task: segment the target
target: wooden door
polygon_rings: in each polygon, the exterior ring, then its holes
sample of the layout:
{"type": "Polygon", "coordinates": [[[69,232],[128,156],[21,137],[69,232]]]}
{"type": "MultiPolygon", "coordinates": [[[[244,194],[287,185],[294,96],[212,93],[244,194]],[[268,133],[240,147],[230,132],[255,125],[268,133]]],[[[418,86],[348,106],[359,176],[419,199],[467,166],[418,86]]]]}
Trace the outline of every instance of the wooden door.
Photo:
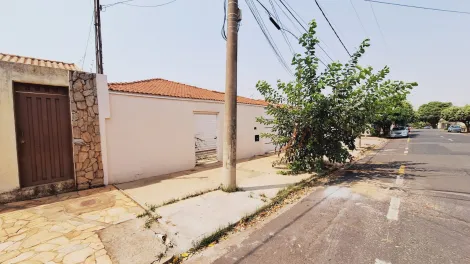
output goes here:
{"type": "Polygon", "coordinates": [[[73,179],[73,157],[70,106],[67,87],[60,87],[19,83],[14,83],[14,89],[16,132],[20,181],[21,187],[26,187],[71,179],[73,179]]]}

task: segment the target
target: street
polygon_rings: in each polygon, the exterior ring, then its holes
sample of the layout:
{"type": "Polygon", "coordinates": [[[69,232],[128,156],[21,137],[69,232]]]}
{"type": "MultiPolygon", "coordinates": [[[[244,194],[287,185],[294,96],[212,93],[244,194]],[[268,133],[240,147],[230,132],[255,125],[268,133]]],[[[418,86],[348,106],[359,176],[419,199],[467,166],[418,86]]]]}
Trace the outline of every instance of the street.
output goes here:
{"type": "Polygon", "coordinates": [[[433,129],[412,131],[410,138],[391,139],[383,148],[374,152],[347,170],[336,185],[331,185],[313,192],[293,207],[250,235],[240,244],[228,249],[227,254],[217,259],[214,263],[373,263],[377,264],[420,263],[470,263],[470,136],[463,134],[452,134],[433,129]]]}

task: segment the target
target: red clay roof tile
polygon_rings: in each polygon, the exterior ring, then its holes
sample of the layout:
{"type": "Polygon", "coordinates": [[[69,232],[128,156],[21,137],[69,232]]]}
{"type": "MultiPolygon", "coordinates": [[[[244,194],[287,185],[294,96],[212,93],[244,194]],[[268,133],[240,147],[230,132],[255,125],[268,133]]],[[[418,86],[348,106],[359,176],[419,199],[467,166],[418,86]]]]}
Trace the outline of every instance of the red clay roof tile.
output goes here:
{"type": "Polygon", "coordinates": [[[80,71],[80,68],[75,64],[49,60],[46,60],[35,58],[21,56],[2,53],[0,53],[0,61],[2,61],[18,63],[30,64],[38,66],[56,68],[68,70],[73,70],[80,71]]]}
{"type": "MultiPolygon", "coordinates": [[[[151,79],[132,82],[119,83],[109,83],[109,89],[113,91],[122,92],[143,94],[152,95],[174,97],[181,98],[196,99],[216,101],[220,101],[223,102],[225,94],[221,92],[205,89],[193,86],[158,78],[156,79],[151,79]]],[[[259,100],[238,96],[236,101],[239,103],[266,106],[268,103],[262,100],[259,100]]]]}

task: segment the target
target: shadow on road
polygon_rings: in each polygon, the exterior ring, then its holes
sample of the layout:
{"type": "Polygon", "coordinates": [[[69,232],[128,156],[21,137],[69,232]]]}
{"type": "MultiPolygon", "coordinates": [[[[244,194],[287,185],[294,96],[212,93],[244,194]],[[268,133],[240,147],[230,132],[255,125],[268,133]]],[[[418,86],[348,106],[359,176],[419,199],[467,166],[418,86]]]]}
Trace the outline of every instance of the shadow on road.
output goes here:
{"type": "Polygon", "coordinates": [[[423,163],[404,161],[391,161],[393,162],[381,163],[374,163],[356,164],[347,169],[343,172],[334,180],[330,182],[331,185],[343,183],[348,182],[348,183],[358,181],[374,179],[396,179],[399,170],[401,166],[406,166],[406,174],[404,174],[404,178],[408,180],[412,180],[418,177],[425,177],[423,172],[435,172],[438,170],[422,168],[428,163],[423,163]]]}

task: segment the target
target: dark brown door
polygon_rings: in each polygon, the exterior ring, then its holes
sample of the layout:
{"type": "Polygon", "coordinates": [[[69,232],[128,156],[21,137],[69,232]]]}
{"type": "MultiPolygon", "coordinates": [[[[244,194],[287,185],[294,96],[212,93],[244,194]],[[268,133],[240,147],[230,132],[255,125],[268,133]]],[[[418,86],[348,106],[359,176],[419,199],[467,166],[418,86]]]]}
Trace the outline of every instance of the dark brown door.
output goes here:
{"type": "Polygon", "coordinates": [[[21,187],[26,187],[71,179],[73,179],[73,157],[69,99],[68,94],[68,88],[62,87],[15,83],[14,88],[16,129],[19,170],[21,187]]]}

